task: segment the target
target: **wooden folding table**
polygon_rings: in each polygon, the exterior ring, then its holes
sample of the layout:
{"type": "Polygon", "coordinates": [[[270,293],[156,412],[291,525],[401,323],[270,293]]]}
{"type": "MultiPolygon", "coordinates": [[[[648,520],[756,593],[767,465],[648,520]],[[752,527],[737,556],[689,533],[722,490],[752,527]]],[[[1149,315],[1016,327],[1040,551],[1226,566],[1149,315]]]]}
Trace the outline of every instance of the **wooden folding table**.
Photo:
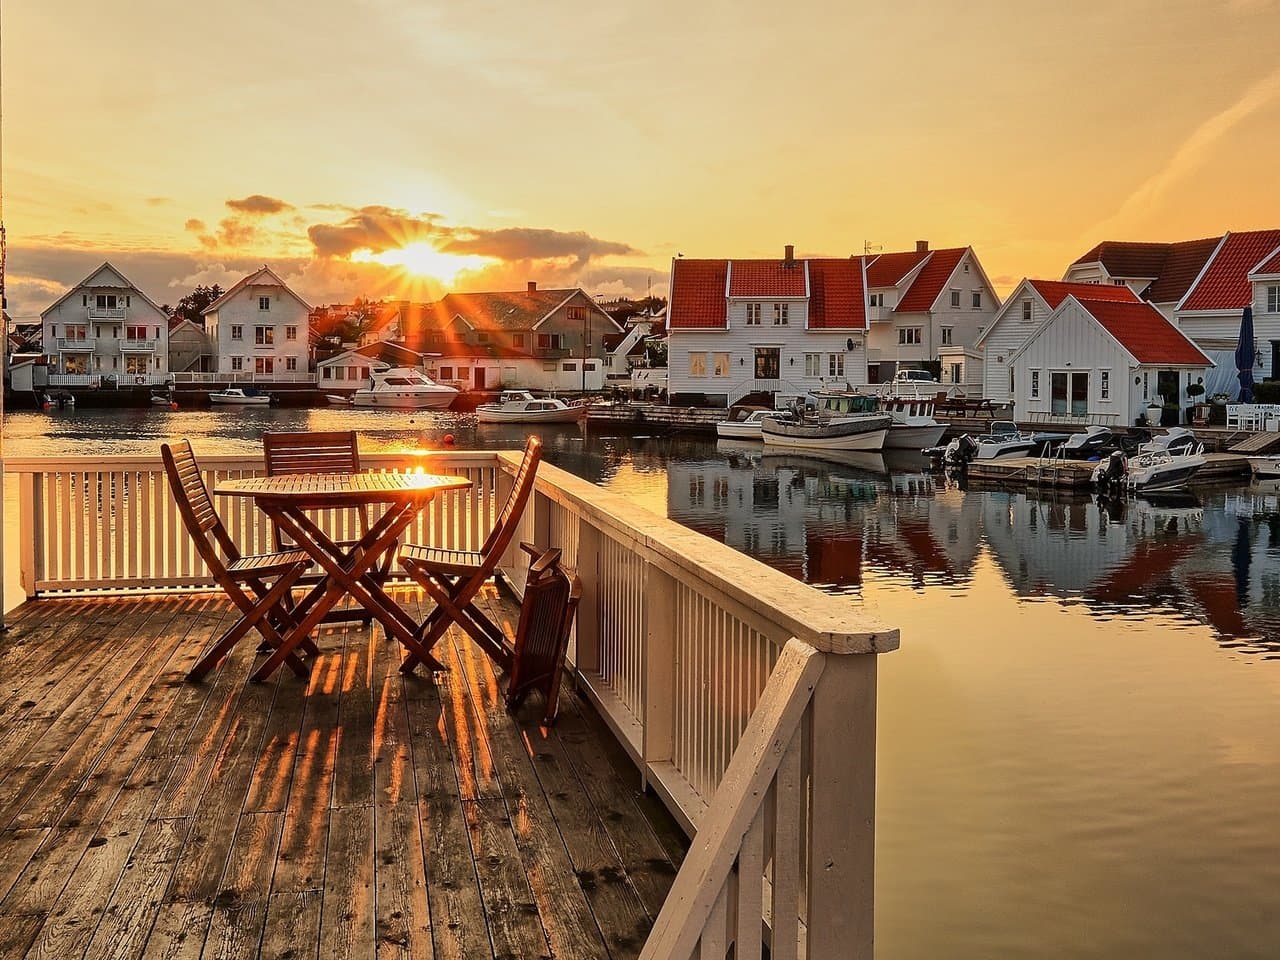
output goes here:
{"type": "Polygon", "coordinates": [[[442,492],[470,487],[471,481],[463,477],[412,473],[361,473],[351,474],[304,474],[225,480],[214,488],[217,495],[248,497],[286,534],[322,568],[325,575],[298,605],[294,613],[299,620],[254,675],[253,680],[263,680],[272,673],[309,634],[344,595],[349,595],[417,658],[435,669],[441,666],[415,638],[417,623],[388,595],[371,572],[386,553],[395,549],[399,537],[434,496],[442,492]],[[339,545],[308,515],[308,511],[381,505],[386,509],[356,543],[345,546],[339,545]]]}

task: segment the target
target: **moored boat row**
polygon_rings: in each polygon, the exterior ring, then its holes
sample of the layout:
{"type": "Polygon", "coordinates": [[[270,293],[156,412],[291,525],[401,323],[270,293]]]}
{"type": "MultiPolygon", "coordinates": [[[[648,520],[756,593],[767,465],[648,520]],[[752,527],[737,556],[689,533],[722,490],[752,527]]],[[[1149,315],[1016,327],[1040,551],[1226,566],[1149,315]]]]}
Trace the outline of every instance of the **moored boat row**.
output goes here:
{"type": "Polygon", "coordinates": [[[717,436],[723,439],[760,439],[766,446],[853,451],[916,450],[939,443],[947,427],[932,417],[932,400],[918,397],[876,397],[851,391],[821,391],[809,395],[807,403],[783,410],[737,407],[730,410],[729,418],[716,424],[717,436]]]}

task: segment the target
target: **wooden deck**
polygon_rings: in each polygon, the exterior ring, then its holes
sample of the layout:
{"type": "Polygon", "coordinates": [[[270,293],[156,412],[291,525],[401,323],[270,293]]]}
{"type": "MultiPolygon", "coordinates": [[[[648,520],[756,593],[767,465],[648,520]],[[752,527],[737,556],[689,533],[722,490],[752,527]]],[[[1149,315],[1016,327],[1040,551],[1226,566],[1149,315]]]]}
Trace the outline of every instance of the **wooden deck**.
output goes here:
{"type": "MultiPolygon", "coordinates": [[[[485,657],[456,630],[436,650],[449,669],[435,676],[400,677],[397,650],[378,630],[340,625],[322,632],[308,682],[281,671],[265,685],[246,682],[256,653],[246,641],[201,684],[186,683],[183,675],[231,617],[229,605],[210,595],[153,599],[46,600],[26,604],[9,617],[11,629],[0,641],[0,957],[227,957],[584,958],[637,956],[686,850],[683,835],[655,800],[639,791],[639,775],[590,707],[566,691],[558,727],[547,733],[536,724],[542,705],[535,695],[514,720],[502,708],[499,683],[485,657]]],[[[510,627],[515,609],[490,593],[490,611],[510,627]]]]}

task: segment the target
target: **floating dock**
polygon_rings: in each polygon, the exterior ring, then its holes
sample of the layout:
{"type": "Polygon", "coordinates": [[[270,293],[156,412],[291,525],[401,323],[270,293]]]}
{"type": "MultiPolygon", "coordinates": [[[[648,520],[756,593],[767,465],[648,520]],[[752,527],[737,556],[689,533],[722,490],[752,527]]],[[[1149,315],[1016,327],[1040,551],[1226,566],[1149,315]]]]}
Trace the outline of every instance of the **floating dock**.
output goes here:
{"type": "MultiPolygon", "coordinates": [[[[1081,461],[1027,457],[971,462],[967,468],[968,481],[979,483],[1080,489],[1090,487],[1092,474],[1097,465],[1097,461],[1081,461]]],[[[1232,454],[1214,453],[1205,455],[1207,462],[1195,476],[1195,484],[1228,483],[1237,482],[1249,478],[1250,468],[1246,457],[1232,454]]]]}

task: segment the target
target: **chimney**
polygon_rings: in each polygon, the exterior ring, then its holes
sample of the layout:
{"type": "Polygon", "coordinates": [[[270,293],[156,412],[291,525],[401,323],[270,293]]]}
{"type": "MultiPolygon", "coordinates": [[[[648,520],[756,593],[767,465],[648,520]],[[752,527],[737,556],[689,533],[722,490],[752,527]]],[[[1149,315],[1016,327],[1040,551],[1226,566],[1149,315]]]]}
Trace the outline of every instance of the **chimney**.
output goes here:
{"type": "Polygon", "coordinates": [[[536,281],[527,281],[527,292],[532,293],[536,292],[537,288],[536,281]]]}
{"type": "Polygon", "coordinates": [[[917,240],[916,245],[916,253],[927,253],[929,250],[929,242],[926,240],[917,240]]]}
{"type": "Polygon", "coordinates": [[[795,261],[794,256],[794,245],[790,244],[784,245],[784,265],[789,266],[793,265],[795,261]]]}

